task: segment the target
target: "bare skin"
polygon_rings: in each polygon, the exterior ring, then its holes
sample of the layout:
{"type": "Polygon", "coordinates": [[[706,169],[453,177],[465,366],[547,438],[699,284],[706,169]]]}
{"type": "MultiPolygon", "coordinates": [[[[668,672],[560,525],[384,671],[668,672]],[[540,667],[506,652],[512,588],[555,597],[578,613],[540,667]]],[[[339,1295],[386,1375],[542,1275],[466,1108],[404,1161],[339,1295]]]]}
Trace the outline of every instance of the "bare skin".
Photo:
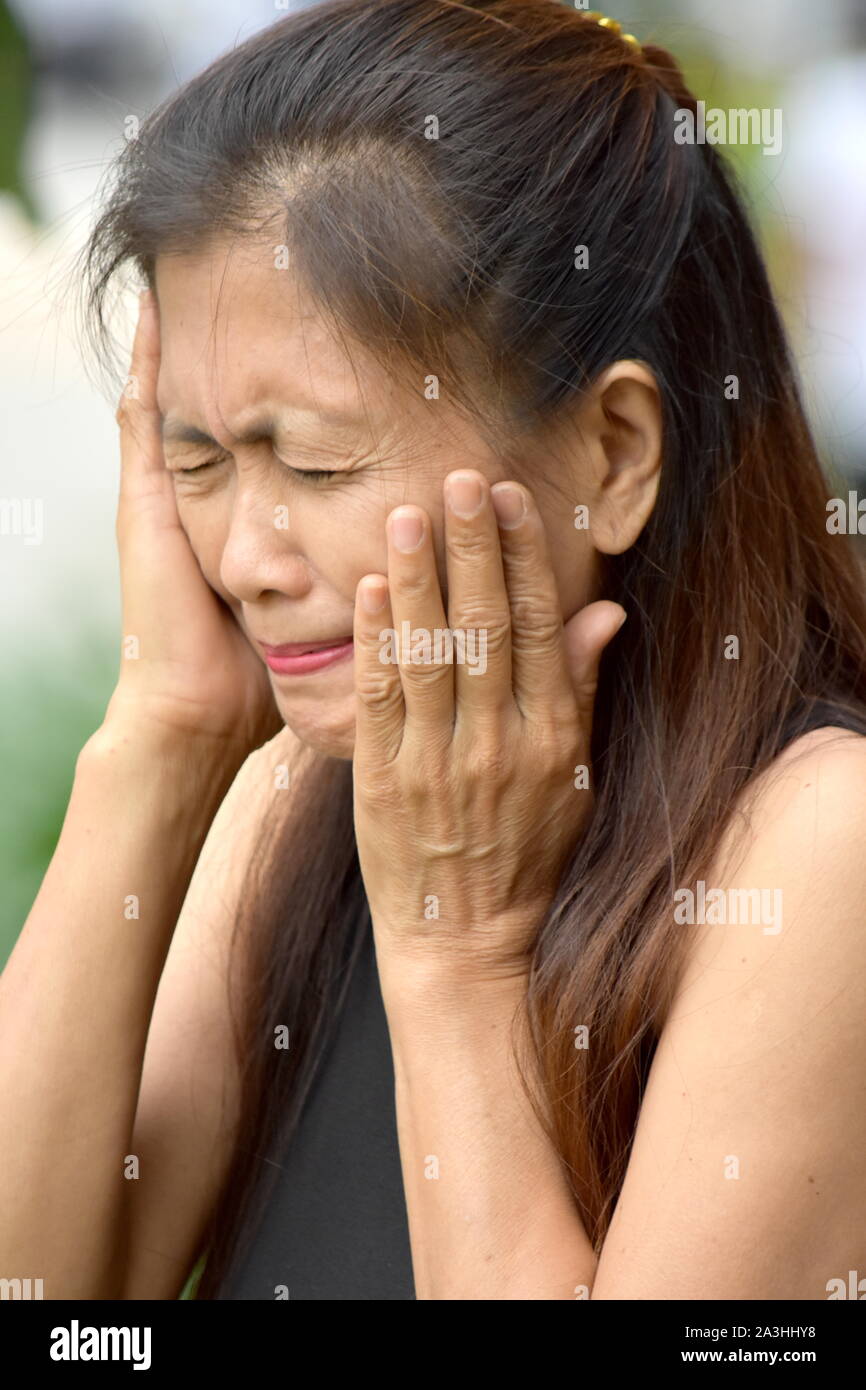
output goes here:
{"type": "MultiPolygon", "coordinates": [[[[430,515],[437,572],[446,587],[443,483],[451,471],[478,471],[490,486],[509,476],[479,435],[446,400],[425,400],[422,381],[415,396],[397,390],[386,374],[362,356],[350,362],[322,325],[302,289],[260,249],[241,245],[206,256],[170,258],[156,266],[162,344],[157,400],[166,427],[165,461],[175,485],[178,515],[203,573],[250,639],[274,644],[352,636],[356,587],[363,576],[388,569],[386,518],[403,503],[422,508],[430,515]],[[285,424],[271,437],[240,444],[237,438],[268,415],[281,415],[285,424]],[[208,434],[216,443],[190,443],[174,438],[182,422],[208,434]],[[280,506],[288,511],[288,529],[274,524],[280,506]],[[312,479],[312,470],[337,470],[331,479],[312,479]],[[347,417],[342,425],[328,422],[327,412],[347,417]]],[[[661,429],[658,393],[651,373],[638,362],[612,365],[593,395],[554,438],[528,440],[525,467],[542,478],[553,454],[562,459],[557,490],[539,488],[536,498],[548,537],[562,613],[567,621],[597,600],[597,555],[626,549],[641,531],[656,499],[660,464],[661,429]],[[575,529],[574,506],[588,506],[590,529],[575,529]]],[[[299,678],[270,674],[282,718],[304,742],[332,756],[353,757],[355,702],[353,662],[345,662],[299,678]]],[[[615,605],[605,604],[611,626],[623,613],[615,605]]]]}
{"type": "Polygon", "coordinates": [[[735,875],[720,846],[717,884],[779,883],[793,923],[780,937],[697,934],[653,1070],[622,1199],[600,1260],[593,1257],[552,1155],[515,1085],[504,1040],[524,982],[514,964],[546,901],[564,845],[541,862],[519,835],[502,836],[502,799],[478,795],[478,742],[444,730],[503,729],[517,651],[525,680],[542,654],[552,680],[534,675],[516,706],[546,732],[539,760],[509,711],[515,811],[549,800],[553,761],[549,700],[567,733],[560,750],[566,772],[586,756],[596,664],[622,613],[597,595],[597,557],[633,545],[654,505],[662,452],[658,390],[642,363],[614,363],[556,438],[527,442],[527,464],[557,465],[561,493],[532,488],[529,532],[500,535],[492,500],[504,471],[463,419],[440,402],[404,399],[365,361],[357,379],[299,291],[255,249],[241,246],[157,264],[158,303],[142,313],[130,375],[134,389],[120,408],[123,471],[118,519],[125,634],[138,638],[138,655],[126,658],[102,728],[81,752],[63,834],[0,985],[0,1158],[5,1174],[0,1270],[42,1271],[48,1297],[176,1297],[231,1153],[238,1092],[227,1032],[225,963],[242,871],[264,819],[280,812],[273,763],[323,753],[355,761],[357,832],[395,1061],[400,1144],[418,1298],[619,1298],[822,1297],[825,1280],[865,1263],[862,1183],[847,1154],[863,1147],[856,1100],[863,1063],[863,975],[858,912],[866,883],[850,835],[866,806],[863,740],[827,731],[806,737],[753,792],[753,840],[735,875]],[[374,669],[360,594],[385,579],[392,610],[418,621],[457,609],[491,619],[507,610],[507,657],[475,689],[459,670],[435,692],[422,668],[374,669]],[[316,673],[284,677],[267,668],[259,642],[315,642],[355,635],[354,653],[316,673]],[[468,929],[456,947],[454,910],[436,931],[420,931],[416,898],[441,886],[442,845],[449,845],[446,902],[470,886],[468,929]],[[462,529],[445,511],[455,471],[478,481],[485,505],[462,529]],[[394,550],[393,513],[404,506],[424,517],[428,538],[417,553],[394,550]],[[408,778],[398,756],[409,726],[436,771],[426,785],[408,778]],[[291,432],[240,442],[264,413],[286,413],[291,432]],[[741,1155],[749,1182],[723,1183],[720,1168],[730,1152],[741,1155]],[[479,850],[501,844],[493,880],[478,885],[479,850]],[[421,1181],[419,1158],[438,1153],[445,1181],[421,1181]],[[172,438],[181,421],[211,436],[217,447],[172,438]],[[528,880],[533,891],[512,903],[489,893],[528,880]],[[291,470],[336,469],[335,478],[316,483],[291,470]],[[588,506],[589,531],[574,530],[573,503],[588,506]],[[807,1043],[832,1007],[834,1032],[807,1043]],[[778,1133],[802,1133],[802,1147],[780,1148],[778,1133]],[[126,1156],[139,1157],[140,1179],[123,1178],[126,1156]],[[537,621],[556,602],[562,629],[537,621]],[[532,630],[548,633],[546,654],[532,650],[532,630]],[[760,1105],[772,1095],[775,1121],[769,1132],[760,1105]],[[787,1040],[811,1026],[792,1062],[787,1040]],[[327,410],[353,417],[344,427],[325,420],[327,410]],[[734,1031],[733,1069],[720,1065],[734,1031]]]}

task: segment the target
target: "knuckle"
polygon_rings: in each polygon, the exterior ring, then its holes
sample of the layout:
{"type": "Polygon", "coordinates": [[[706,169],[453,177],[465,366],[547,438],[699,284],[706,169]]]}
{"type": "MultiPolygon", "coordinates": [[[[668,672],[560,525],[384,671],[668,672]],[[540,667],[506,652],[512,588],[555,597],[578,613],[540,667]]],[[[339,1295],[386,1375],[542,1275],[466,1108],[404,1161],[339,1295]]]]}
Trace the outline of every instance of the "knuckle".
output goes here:
{"type": "Polygon", "coordinates": [[[543,779],[555,778],[560,772],[568,774],[572,756],[577,756],[580,750],[576,720],[570,715],[565,715],[561,718],[554,713],[549,719],[533,727],[532,763],[538,775],[543,779]]]}
{"type": "Polygon", "coordinates": [[[402,680],[421,690],[429,690],[432,694],[439,695],[443,686],[450,686],[452,682],[452,665],[445,659],[444,652],[442,658],[438,660],[434,656],[422,662],[401,662],[400,671],[402,680]]]}
{"type": "Polygon", "coordinates": [[[412,601],[425,600],[433,595],[434,588],[430,573],[424,567],[418,567],[399,572],[390,578],[390,582],[394,590],[399,596],[412,601]]]}
{"type": "Polygon", "coordinates": [[[493,552],[493,544],[490,537],[484,531],[471,526],[450,532],[447,538],[447,551],[460,561],[488,558],[493,552]]]}
{"type": "Polygon", "coordinates": [[[510,654],[512,635],[509,618],[500,616],[491,620],[490,614],[480,615],[464,608],[453,620],[452,629],[454,635],[455,661],[459,660],[460,646],[461,640],[466,650],[483,651],[486,661],[498,662],[500,658],[510,654]]]}
{"type": "Polygon", "coordinates": [[[566,741],[550,738],[542,743],[535,751],[534,761],[540,781],[552,781],[570,779],[574,764],[566,741]]]}
{"type": "Polygon", "coordinates": [[[511,625],[511,618],[508,609],[498,609],[493,606],[480,595],[468,595],[456,601],[451,618],[452,628],[456,630],[483,630],[488,633],[488,642],[494,634],[499,634],[499,641],[508,637],[511,625]]]}
{"type": "Polygon", "coordinates": [[[514,598],[512,609],[515,627],[530,634],[534,644],[554,645],[559,642],[563,633],[563,625],[561,612],[529,596],[514,598]]]}
{"type": "Polygon", "coordinates": [[[366,708],[375,713],[383,713],[396,706],[401,693],[398,682],[394,680],[391,674],[383,669],[372,668],[360,672],[356,684],[356,693],[358,698],[366,708]]]}
{"type": "Polygon", "coordinates": [[[487,658],[498,658],[511,649],[511,628],[508,620],[484,624],[475,624],[476,628],[484,633],[485,651],[487,658]]]}
{"type": "Polygon", "coordinates": [[[512,759],[505,745],[505,741],[499,726],[491,726],[487,733],[476,738],[467,756],[467,772],[470,780],[477,783],[501,785],[507,781],[512,771],[512,759]]]}

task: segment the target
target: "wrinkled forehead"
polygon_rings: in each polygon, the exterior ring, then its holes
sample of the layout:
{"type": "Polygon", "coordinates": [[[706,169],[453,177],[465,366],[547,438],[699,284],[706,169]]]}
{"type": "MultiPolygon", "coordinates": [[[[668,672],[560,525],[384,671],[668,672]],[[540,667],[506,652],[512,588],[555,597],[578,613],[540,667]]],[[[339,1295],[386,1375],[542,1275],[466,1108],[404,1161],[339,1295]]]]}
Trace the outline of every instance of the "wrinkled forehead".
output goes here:
{"type": "Polygon", "coordinates": [[[155,283],[160,315],[161,355],[157,401],[164,420],[191,424],[231,449],[231,441],[256,433],[262,420],[288,418],[302,436],[347,447],[381,440],[423,451],[445,443],[475,450],[480,444],[475,427],[445,399],[429,399],[421,371],[414,390],[353,340],[341,340],[302,281],[286,264],[279,247],[240,240],[228,245],[217,243],[200,253],[157,257],[155,283]]]}
{"type": "Polygon", "coordinates": [[[260,398],[282,398],[300,408],[321,410],[324,416],[366,416],[378,400],[386,403],[391,394],[388,376],[360,349],[353,348],[351,357],[324,320],[312,299],[290,269],[280,266],[275,250],[238,243],[229,248],[217,247],[201,254],[168,255],[156,258],[155,283],[160,312],[161,357],[159,383],[160,411],[218,406],[227,419],[260,398]]]}

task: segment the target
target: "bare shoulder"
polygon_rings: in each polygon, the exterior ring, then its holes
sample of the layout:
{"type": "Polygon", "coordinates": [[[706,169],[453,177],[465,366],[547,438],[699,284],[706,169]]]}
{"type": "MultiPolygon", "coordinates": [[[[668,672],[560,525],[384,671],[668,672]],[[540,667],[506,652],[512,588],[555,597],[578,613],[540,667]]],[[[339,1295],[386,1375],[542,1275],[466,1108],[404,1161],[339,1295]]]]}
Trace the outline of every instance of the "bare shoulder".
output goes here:
{"type": "Polygon", "coordinates": [[[790,969],[808,973],[819,966],[841,968],[849,954],[866,962],[862,946],[862,923],[866,902],[866,737],[839,728],[821,728],[797,739],[747,787],[718,847],[703,888],[704,922],[696,913],[691,942],[678,987],[679,994],[693,990],[707,970],[746,971],[774,956],[786,961],[790,969]],[[716,893],[717,912],[707,908],[710,893],[716,893]]]}
{"type": "Polygon", "coordinates": [[[866,802],[866,736],[835,727],[825,727],[813,731],[793,741],[763,774],[747,788],[742,801],[742,813],[754,816],[756,829],[765,830],[780,817],[787,816],[794,819],[817,808],[824,817],[837,810],[846,811],[847,805],[839,806],[839,796],[854,797],[861,808],[866,802]]]}
{"type": "Polygon", "coordinates": [[[798,740],[750,785],[702,883],[681,886],[679,928],[686,936],[685,962],[655,1052],[620,1200],[600,1258],[593,1298],[824,1299],[850,1269],[866,1269],[866,1192],[862,1180],[866,1135],[862,1090],[866,1064],[866,852],[866,738],[836,729],[820,729],[798,740]]]}

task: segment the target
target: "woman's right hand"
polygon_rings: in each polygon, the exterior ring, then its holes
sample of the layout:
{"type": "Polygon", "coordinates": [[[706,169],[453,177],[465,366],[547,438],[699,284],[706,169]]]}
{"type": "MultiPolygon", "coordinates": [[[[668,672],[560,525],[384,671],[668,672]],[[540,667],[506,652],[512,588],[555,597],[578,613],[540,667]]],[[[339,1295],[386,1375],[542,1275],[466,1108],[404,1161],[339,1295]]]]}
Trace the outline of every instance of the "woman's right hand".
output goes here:
{"type": "Polygon", "coordinates": [[[236,764],[283,727],[265,665],[255,653],[229,608],[207,583],[180,522],[171,477],[164,460],[157,395],[160,348],[158,305],[151,291],[142,295],[127,387],[116,414],[121,436],[121,477],[116,533],[119,551],[122,597],[123,646],[120,675],[106,714],[106,725],[137,728],[147,720],[165,732],[223,749],[236,764]]]}

